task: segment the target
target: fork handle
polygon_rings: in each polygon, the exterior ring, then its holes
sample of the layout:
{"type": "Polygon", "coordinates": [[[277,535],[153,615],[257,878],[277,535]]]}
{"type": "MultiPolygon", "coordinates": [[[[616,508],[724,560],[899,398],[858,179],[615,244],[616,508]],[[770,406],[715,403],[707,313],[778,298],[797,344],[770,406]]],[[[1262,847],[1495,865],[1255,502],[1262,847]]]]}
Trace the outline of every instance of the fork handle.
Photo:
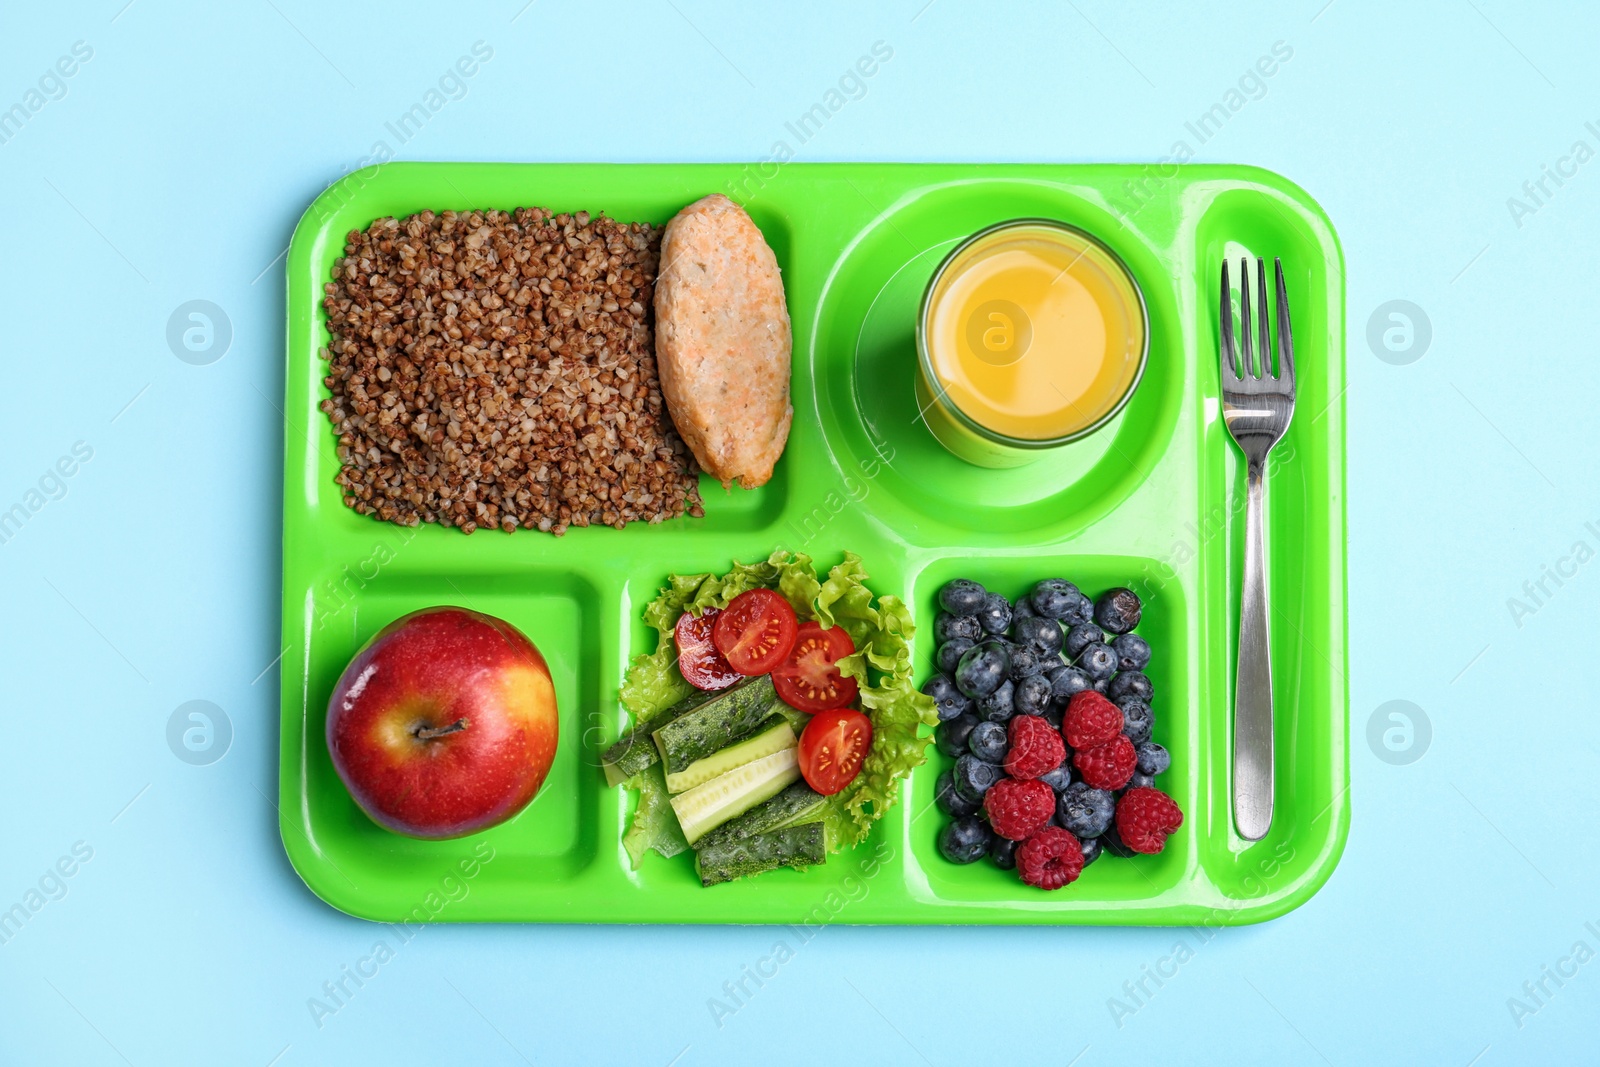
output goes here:
{"type": "Polygon", "coordinates": [[[1247,840],[1257,840],[1268,834],[1273,814],[1274,774],[1273,737],[1273,703],[1268,619],[1269,615],[1264,546],[1265,463],[1248,463],[1244,556],[1234,717],[1234,816],[1239,835],[1247,840]]]}

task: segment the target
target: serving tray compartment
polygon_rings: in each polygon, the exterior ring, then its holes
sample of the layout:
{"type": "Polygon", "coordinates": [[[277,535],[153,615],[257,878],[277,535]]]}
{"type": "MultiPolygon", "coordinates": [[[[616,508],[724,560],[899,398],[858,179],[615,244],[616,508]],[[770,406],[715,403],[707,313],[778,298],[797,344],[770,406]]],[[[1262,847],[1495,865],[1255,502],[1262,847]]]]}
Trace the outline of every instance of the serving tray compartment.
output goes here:
{"type": "Polygon", "coordinates": [[[746,165],[392,163],[350,174],[315,200],[297,228],[288,257],[280,826],[285,848],[308,887],[336,908],[373,920],[739,923],[1232,924],[1272,918],[1309,899],[1338,863],[1349,821],[1345,661],[1343,263],[1332,225],[1308,195],[1277,175],[1250,167],[1188,166],[1174,173],[1123,165],[789,164],[767,179],[746,165]],[[721,571],[781,547],[807,552],[826,568],[848,550],[863,556],[875,592],[901,595],[916,611],[918,677],[932,671],[934,596],[944,580],[965,575],[1014,597],[1039,577],[1066,576],[1091,593],[1128,584],[1147,599],[1140,631],[1154,645],[1156,736],[1174,755],[1163,781],[1187,819],[1159,857],[1101,859],[1066,890],[1044,894],[985,863],[956,867],[937,854],[933,780],[950,762],[933,750],[865,844],[805,873],[783,870],[704,890],[687,858],[650,857],[634,872],[620,843],[632,797],[603,783],[597,756],[627,721],[615,697],[628,660],[655,639],[638,616],[670,572],[721,571]],[[398,527],[355,514],[341,503],[318,350],[328,341],[319,299],[347,233],[383,216],[433,210],[538,206],[665,224],[680,207],[713,191],[744,204],[778,255],[794,327],[793,433],[771,483],[730,493],[703,477],[704,518],[549,534],[398,527]],[[1099,235],[1128,262],[1149,303],[1151,354],[1144,380],[1128,408],[1100,432],[1024,469],[983,471],[946,454],[919,420],[914,393],[914,311],[929,275],[952,246],[981,227],[1019,216],[1055,217],[1099,235]],[[423,843],[383,831],[358,810],[335,775],[323,741],[327,699],[345,662],[374,631],[409,611],[449,602],[506,618],[537,643],[551,666],[561,712],[561,746],[543,791],[519,817],[491,831],[456,841],[423,843]],[[1216,280],[1223,255],[1283,258],[1291,298],[1299,389],[1296,419],[1273,458],[1268,513],[1277,732],[1277,805],[1272,833],[1259,843],[1241,841],[1230,824],[1231,702],[1242,534],[1242,477],[1218,413],[1216,280]]]}

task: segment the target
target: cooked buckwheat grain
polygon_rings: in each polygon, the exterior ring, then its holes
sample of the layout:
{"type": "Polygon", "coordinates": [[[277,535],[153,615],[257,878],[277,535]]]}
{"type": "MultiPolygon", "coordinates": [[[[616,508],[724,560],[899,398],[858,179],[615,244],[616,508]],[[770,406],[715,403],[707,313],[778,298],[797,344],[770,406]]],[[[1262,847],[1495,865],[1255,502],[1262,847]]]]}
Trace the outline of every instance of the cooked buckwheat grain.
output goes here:
{"type": "Polygon", "coordinates": [[[652,308],[660,234],[653,226],[527,207],[513,212],[423,212],[405,219],[383,218],[349,235],[323,299],[332,340],[325,352],[331,396],[320,404],[337,431],[343,501],[359,512],[404,525],[431,522],[463,529],[536,527],[559,535],[570,525],[612,525],[702,513],[695,462],[675,431],[662,399],[654,355],[652,308]]]}

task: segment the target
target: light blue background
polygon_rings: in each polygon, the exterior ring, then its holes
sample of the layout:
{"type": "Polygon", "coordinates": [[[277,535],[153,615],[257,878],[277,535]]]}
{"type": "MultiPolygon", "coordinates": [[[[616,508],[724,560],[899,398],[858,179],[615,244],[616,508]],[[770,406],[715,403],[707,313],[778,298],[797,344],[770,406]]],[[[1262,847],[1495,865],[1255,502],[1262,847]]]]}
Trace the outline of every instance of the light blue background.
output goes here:
{"type": "Polygon", "coordinates": [[[1506,1002],[1600,928],[1595,647],[1600,565],[1587,564],[1520,621],[1506,602],[1599,529],[1594,300],[1600,269],[1600,162],[1589,162],[1517,225],[1506,202],[1581,139],[1600,149],[1600,80],[1593,9],[1484,0],[1423,4],[1349,0],[1127,8],[1101,0],[1047,6],[916,0],[763,16],[718,0],[663,0],[583,13],[547,1],[415,6],[101,0],[93,4],[8,4],[0,39],[0,108],[17,101],[78,40],[94,55],[0,150],[0,350],[4,355],[0,509],[11,506],[78,440],[94,454],[0,551],[5,606],[0,908],[9,907],[80,840],[94,855],[0,952],[0,1062],[69,1064],[564,1063],[878,1062],[1484,1064],[1594,1061],[1600,962],[1585,965],[1519,1027],[1506,1002]],[[1215,936],[1119,1028],[1107,1003],[1173,949],[1174,930],[825,929],[719,1029],[705,1003],[788,934],[768,929],[429,927],[318,1028],[306,1001],[371,949],[379,931],[313,899],[285,862],[270,796],[275,792],[283,313],[281,252],[302,209],[479,38],[495,56],[398,156],[442,160],[755,160],[877,40],[894,58],[802,149],[801,160],[1155,160],[1185,139],[1199,160],[1256,163],[1289,175],[1320,200],[1340,230],[1348,263],[1351,686],[1355,815],[1344,860],[1320,895],[1282,920],[1215,936]],[[223,306],[235,333],[226,357],[206,367],[179,362],[164,339],[172,309],[198,297],[223,306]],[[224,760],[199,768],[174,759],[164,735],[170,713],[193,698],[224,707],[235,734],[224,760]],[[1369,716],[1393,699],[1414,700],[1432,721],[1432,746],[1409,766],[1382,762],[1366,742],[1369,716]],[[1431,321],[1432,346],[1409,366],[1379,361],[1365,338],[1375,308],[1413,300],[1431,321]],[[1185,128],[1279,40],[1294,56],[1203,146],[1185,128]]]}

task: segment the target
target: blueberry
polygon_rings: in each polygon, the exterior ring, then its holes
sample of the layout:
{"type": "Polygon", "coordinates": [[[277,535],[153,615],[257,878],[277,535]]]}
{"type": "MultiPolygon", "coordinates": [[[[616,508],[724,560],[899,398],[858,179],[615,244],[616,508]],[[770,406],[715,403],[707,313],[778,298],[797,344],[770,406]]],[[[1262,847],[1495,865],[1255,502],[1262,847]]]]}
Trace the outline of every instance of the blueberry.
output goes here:
{"type": "Polygon", "coordinates": [[[968,746],[971,754],[988,763],[1000,764],[1004,761],[1008,746],[1007,731],[1005,726],[997,722],[985,721],[979,723],[968,736],[968,746]]]}
{"type": "Polygon", "coordinates": [[[1060,731],[1064,717],[1065,709],[1061,706],[1052,702],[1043,715],[1044,720],[1052,729],[1060,731]]]}
{"type": "Polygon", "coordinates": [[[1048,709],[1053,690],[1050,680],[1042,674],[1033,674],[1014,683],[1013,706],[1016,713],[1021,714],[1041,715],[1048,709]]]}
{"type": "Polygon", "coordinates": [[[944,610],[957,615],[975,615],[984,603],[987,593],[983,586],[976,582],[966,579],[956,579],[943,586],[938,595],[938,603],[944,610]]]}
{"type": "Polygon", "coordinates": [[[1080,592],[1074,597],[1069,598],[1070,602],[1066,611],[1058,620],[1062,625],[1068,627],[1091,621],[1093,617],[1093,602],[1085,595],[1080,592]]]}
{"type": "Polygon", "coordinates": [[[1149,705],[1139,700],[1130,700],[1119,705],[1123,713],[1124,720],[1123,733],[1136,745],[1149,740],[1153,724],[1153,714],[1149,705]]]}
{"type": "Polygon", "coordinates": [[[1039,614],[1033,606],[1028,597],[1025,596],[1018,599],[1013,606],[1013,622],[1018,619],[1026,617],[1032,617],[1039,614]]]}
{"type": "Polygon", "coordinates": [[[1007,679],[989,695],[978,699],[977,710],[980,717],[993,722],[1003,722],[1011,717],[1014,712],[1014,683],[1007,679]]]}
{"type": "Polygon", "coordinates": [[[996,835],[992,835],[988,850],[989,859],[998,868],[1004,870],[1013,870],[1016,866],[1015,852],[1021,843],[996,835]]]}
{"type": "Polygon", "coordinates": [[[1109,682],[1108,678],[1095,681],[1092,688],[1097,692],[1103,695],[1107,692],[1109,682]]]}
{"type": "Polygon", "coordinates": [[[1007,671],[1009,671],[1009,655],[1017,647],[1007,635],[993,635],[985,634],[975,647],[1001,651],[1007,655],[1007,671]]]}
{"type": "Polygon", "coordinates": [[[983,606],[975,613],[984,633],[997,636],[1004,634],[1012,623],[1012,610],[1010,600],[997,593],[989,593],[986,597],[983,606]]]}
{"type": "Polygon", "coordinates": [[[960,691],[970,697],[977,698],[992,694],[1005,679],[1010,667],[1009,653],[1002,642],[987,641],[970,649],[962,655],[954,675],[955,684],[960,691]]]}
{"type": "Polygon", "coordinates": [[[1152,655],[1150,646],[1144,638],[1134,634],[1121,634],[1112,639],[1110,645],[1119,657],[1119,670],[1128,671],[1143,671],[1148,665],[1152,655]]]}
{"type": "Polygon", "coordinates": [[[1058,798],[1057,814],[1063,827],[1081,839],[1099,837],[1112,825],[1115,809],[1115,798],[1111,792],[1094,788],[1083,782],[1070,784],[1058,798]]]}
{"type": "Polygon", "coordinates": [[[1171,758],[1169,752],[1162,745],[1147,741],[1136,745],[1137,769],[1141,773],[1153,776],[1165,772],[1170,766],[1171,758]]]}
{"type": "Polygon", "coordinates": [[[1082,669],[1072,666],[1063,666],[1050,672],[1048,676],[1052,684],[1052,698],[1057,703],[1063,705],[1076,693],[1092,688],[1093,680],[1082,669]]]}
{"type": "Polygon", "coordinates": [[[938,839],[938,846],[942,855],[951,862],[959,864],[969,864],[986,855],[992,834],[987,824],[975,816],[970,815],[952,821],[943,828],[938,839]]]}
{"type": "Polygon", "coordinates": [[[1009,652],[1011,664],[1008,677],[1015,681],[1042,673],[1048,665],[1046,656],[1031,647],[1018,645],[1010,648],[1009,652]]]}
{"type": "Polygon", "coordinates": [[[1095,682],[1109,682],[1117,669],[1117,656],[1104,643],[1095,643],[1086,647],[1075,660],[1075,665],[1095,682]]]}
{"type": "Polygon", "coordinates": [[[953,674],[960,661],[961,656],[975,644],[973,640],[955,639],[942,644],[939,648],[936,658],[939,669],[947,674],[953,674]]]}
{"type": "Polygon", "coordinates": [[[1069,757],[1058,767],[1039,776],[1039,780],[1044,782],[1052,788],[1057,793],[1064,791],[1071,783],[1071,761],[1069,757]]]}
{"type": "Polygon", "coordinates": [[[1063,637],[1059,623],[1051,619],[1032,617],[1027,617],[1015,623],[1014,636],[1018,645],[1029,647],[1040,653],[1053,654],[1061,650],[1063,637]]]}
{"type": "Polygon", "coordinates": [[[1112,679],[1106,694],[1115,702],[1135,699],[1149,702],[1153,696],[1153,685],[1144,673],[1137,671],[1121,671],[1112,679]]]}
{"type": "Polygon", "coordinates": [[[1136,771],[1130,778],[1123,790],[1140,787],[1153,788],[1155,784],[1155,777],[1151,775],[1136,771]]]}
{"type": "Polygon", "coordinates": [[[1098,859],[1102,852],[1102,838],[1090,838],[1079,840],[1084,858],[1084,868],[1098,859]]]}
{"type": "Polygon", "coordinates": [[[975,642],[981,638],[982,630],[976,617],[969,615],[956,615],[941,611],[936,617],[934,630],[936,639],[942,643],[960,638],[975,642]]]}
{"type": "Polygon", "coordinates": [[[968,737],[980,721],[975,713],[968,712],[952,720],[940,722],[935,731],[935,738],[938,749],[947,756],[958,757],[968,752],[968,737]]]}
{"type": "Polygon", "coordinates": [[[1114,824],[1099,838],[1106,852],[1125,858],[1132,857],[1138,855],[1122,841],[1114,824]]]}
{"type": "Polygon", "coordinates": [[[1142,608],[1140,600],[1130,589],[1119,587],[1107,591],[1094,603],[1094,620],[1106,631],[1116,634],[1124,634],[1134,629],[1139,624],[1142,608]]]}
{"type": "Polygon", "coordinates": [[[1047,618],[1058,619],[1063,617],[1081,594],[1074,584],[1058,577],[1041,581],[1035,585],[1028,599],[1039,615],[1047,618]]]}
{"type": "Polygon", "coordinates": [[[1070,658],[1076,658],[1088,646],[1095,643],[1104,643],[1105,633],[1092,623],[1081,623],[1072,627],[1066,632],[1062,645],[1062,651],[1070,658]]]}
{"type": "Polygon", "coordinates": [[[984,761],[969,753],[957,758],[953,778],[955,789],[969,801],[980,802],[990,787],[1004,776],[1002,768],[995,764],[984,761]]]}
{"type": "Polygon", "coordinates": [[[941,722],[952,720],[972,709],[972,700],[958,688],[949,674],[936,674],[923,684],[921,691],[934,700],[938,716],[941,722]]]}
{"type": "Polygon", "coordinates": [[[954,788],[953,772],[945,771],[938,777],[935,787],[935,803],[942,812],[954,818],[958,818],[975,814],[979,808],[979,804],[964,797],[954,788]]]}

